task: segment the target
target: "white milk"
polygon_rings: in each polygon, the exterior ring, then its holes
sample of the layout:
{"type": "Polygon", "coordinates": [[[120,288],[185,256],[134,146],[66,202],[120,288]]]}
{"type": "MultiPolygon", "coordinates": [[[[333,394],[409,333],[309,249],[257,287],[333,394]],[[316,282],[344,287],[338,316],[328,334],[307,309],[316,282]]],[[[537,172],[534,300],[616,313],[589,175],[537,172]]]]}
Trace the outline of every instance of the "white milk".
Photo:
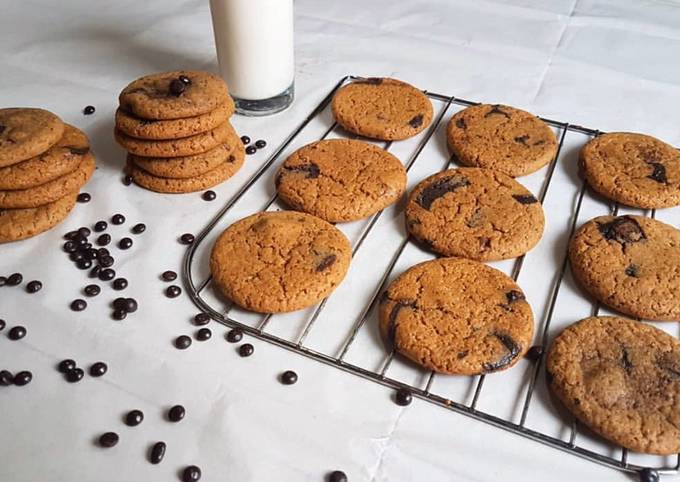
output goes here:
{"type": "Polygon", "coordinates": [[[228,86],[230,93],[237,98],[251,100],[267,99],[279,95],[291,86],[294,76],[293,0],[210,0],[216,46],[221,74],[228,86]]]}

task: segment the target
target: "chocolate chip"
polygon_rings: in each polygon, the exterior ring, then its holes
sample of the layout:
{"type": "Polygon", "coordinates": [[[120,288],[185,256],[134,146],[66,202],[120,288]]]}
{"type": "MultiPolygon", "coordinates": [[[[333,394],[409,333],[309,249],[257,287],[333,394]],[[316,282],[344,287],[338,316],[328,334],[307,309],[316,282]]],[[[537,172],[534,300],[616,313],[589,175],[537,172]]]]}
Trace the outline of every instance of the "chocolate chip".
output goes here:
{"type": "Polygon", "coordinates": [[[168,420],[175,423],[181,421],[185,417],[186,411],[183,406],[178,404],[170,408],[167,415],[168,420]]]}
{"type": "Polygon", "coordinates": [[[76,311],[82,311],[86,309],[87,305],[86,301],[82,299],[77,299],[72,302],[70,306],[71,310],[76,311]]]}
{"type": "Polygon", "coordinates": [[[6,280],[6,285],[9,286],[16,286],[22,283],[23,281],[23,276],[19,273],[12,273],[6,280]]]}
{"type": "Polygon", "coordinates": [[[410,119],[408,123],[413,129],[420,127],[423,123],[423,114],[419,114],[410,119]]]}
{"type": "Polygon", "coordinates": [[[194,465],[192,465],[185,468],[182,474],[182,482],[196,482],[200,480],[201,476],[201,472],[200,468],[194,465]]]}
{"type": "Polygon", "coordinates": [[[333,254],[331,255],[325,256],[316,266],[315,271],[317,272],[321,272],[327,269],[334,264],[337,258],[337,256],[333,254]]]}
{"type": "Polygon", "coordinates": [[[123,305],[123,309],[128,313],[132,313],[136,312],[138,308],[138,305],[137,301],[133,298],[125,298],[124,301],[123,305]]]}
{"type": "Polygon", "coordinates": [[[92,266],[92,261],[88,259],[86,259],[83,254],[80,260],[79,258],[75,266],[79,269],[83,270],[90,269],[92,266]]]}
{"type": "Polygon", "coordinates": [[[111,241],[111,237],[110,235],[105,233],[106,234],[102,234],[98,237],[97,238],[96,242],[98,246],[104,246],[108,245],[111,241]]]}
{"type": "Polygon", "coordinates": [[[5,320],[1,319],[0,320],[0,331],[4,330],[4,329],[6,325],[6,324],[5,320]]]}
{"type": "Polygon", "coordinates": [[[639,268],[638,266],[634,264],[630,264],[625,270],[625,274],[628,276],[633,277],[638,277],[639,272],[639,268]]]}
{"type": "Polygon", "coordinates": [[[14,377],[13,376],[9,371],[5,370],[1,370],[0,373],[0,386],[8,386],[12,385],[14,377]]]}
{"type": "Polygon", "coordinates": [[[456,124],[457,127],[463,129],[467,129],[467,125],[465,119],[461,117],[457,119],[455,124],[456,124]]]}
{"type": "Polygon", "coordinates": [[[344,472],[337,470],[335,470],[329,474],[327,478],[328,482],[348,482],[348,480],[347,476],[344,472]]]}
{"type": "Polygon", "coordinates": [[[142,411],[135,409],[127,413],[125,417],[125,424],[130,427],[134,427],[140,425],[144,419],[144,415],[142,411]]]}
{"type": "Polygon", "coordinates": [[[72,359],[65,359],[60,362],[57,367],[58,371],[65,374],[75,369],[76,367],[76,362],[72,359]]]}
{"type": "Polygon", "coordinates": [[[255,146],[257,149],[261,149],[265,147],[266,147],[267,144],[265,140],[261,139],[255,142],[255,146]]]}
{"type": "Polygon", "coordinates": [[[639,478],[640,482],[659,482],[660,478],[658,471],[650,468],[644,468],[639,471],[639,478]]]}
{"type": "Polygon", "coordinates": [[[162,273],[161,277],[163,281],[169,282],[174,281],[177,277],[177,273],[171,270],[166,270],[166,271],[162,273]]]}
{"type": "Polygon", "coordinates": [[[169,93],[177,97],[181,96],[185,91],[186,89],[187,84],[185,84],[182,80],[178,79],[174,79],[170,82],[169,89],[169,93]]]}
{"type": "MultiPolygon", "coordinates": [[[[81,156],[86,154],[90,151],[89,147],[68,147],[70,153],[74,155],[78,155],[81,156]]],[[[89,202],[87,201],[80,201],[83,202],[89,202]]]]}
{"type": "Polygon", "coordinates": [[[241,341],[243,337],[243,331],[237,328],[234,328],[228,332],[226,336],[226,340],[231,343],[236,343],[241,341]]]}
{"type": "Polygon", "coordinates": [[[360,80],[355,81],[355,83],[360,84],[379,85],[383,82],[383,78],[375,77],[370,77],[372,78],[367,78],[360,80]]]}
{"type": "Polygon", "coordinates": [[[195,240],[195,238],[193,234],[189,233],[185,233],[181,235],[180,239],[180,243],[183,244],[188,245],[192,244],[195,240]]]}
{"type": "Polygon", "coordinates": [[[625,244],[639,242],[646,239],[646,235],[636,220],[628,216],[623,216],[614,219],[613,221],[606,223],[598,223],[598,229],[605,239],[609,241],[615,241],[625,246],[625,244]]]}
{"type": "Polygon", "coordinates": [[[467,179],[450,176],[438,180],[424,188],[416,198],[416,202],[425,209],[429,210],[434,202],[436,200],[450,192],[453,192],[462,187],[468,186],[470,184],[467,179]]]}
{"type": "Polygon", "coordinates": [[[188,76],[184,75],[181,75],[178,77],[180,81],[187,85],[189,85],[191,84],[191,80],[188,76]]]}
{"type": "Polygon", "coordinates": [[[115,278],[116,273],[114,272],[116,271],[110,268],[106,268],[108,269],[104,269],[99,272],[98,277],[101,281],[110,281],[115,278]]]}
{"type": "Polygon", "coordinates": [[[101,232],[106,230],[108,226],[108,224],[107,222],[102,220],[103,221],[98,221],[94,226],[94,231],[97,232],[101,232]]]}
{"type": "Polygon", "coordinates": [[[412,402],[412,395],[411,391],[405,388],[401,388],[396,391],[395,396],[395,403],[400,406],[409,406],[412,402]]]}
{"type": "Polygon", "coordinates": [[[212,201],[216,199],[216,194],[214,191],[210,190],[206,191],[202,194],[202,199],[206,201],[212,201]]]}
{"type": "Polygon", "coordinates": [[[131,231],[134,234],[140,234],[146,231],[146,225],[143,223],[139,223],[135,225],[134,225],[131,231]]]}
{"type": "Polygon", "coordinates": [[[115,261],[113,257],[109,255],[100,256],[98,262],[99,266],[103,268],[107,268],[113,266],[113,265],[115,261]]]}
{"type": "Polygon", "coordinates": [[[514,140],[516,142],[526,146],[529,138],[529,135],[523,135],[521,136],[515,137],[514,140]]]}
{"type": "Polygon", "coordinates": [[[125,319],[127,316],[127,311],[126,311],[122,309],[117,309],[113,311],[112,315],[113,319],[117,321],[121,321],[125,319]]]}
{"type": "Polygon", "coordinates": [[[13,379],[13,381],[14,385],[19,386],[24,386],[31,382],[33,377],[32,373],[29,371],[21,371],[15,375],[13,379]]]}
{"type": "Polygon", "coordinates": [[[163,460],[166,450],[166,444],[160,440],[153,445],[149,454],[149,462],[153,464],[159,464],[163,460]]]}
{"type": "Polygon", "coordinates": [[[508,292],[507,291],[506,296],[507,302],[510,304],[519,300],[525,300],[525,295],[521,292],[517,290],[512,290],[508,292]]]}
{"type": "Polygon", "coordinates": [[[209,340],[212,336],[212,331],[208,328],[202,328],[197,331],[195,336],[198,341],[205,341],[209,340]]]}
{"type": "Polygon", "coordinates": [[[239,352],[240,356],[244,357],[248,357],[252,355],[254,352],[254,348],[252,344],[247,343],[242,345],[239,348],[239,352]]]}
{"type": "Polygon", "coordinates": [[[95,377],[100,377],[107,373],[108,369],[108,367],[106,363],[102,362],[96,362],[90,367],[89,372],[90,376],[95,377]]]}
{"type": "Polygon", "coordinates": [[[295,384],[298,380],[298,376],[295,372],[291,370],[287,370],[282,373],[280,377],[280,382],[285,385],[290,385],[295,384]]]}
{"type": "Polygon", "coordinates": [[[192,343],[192,341],[190,337],[185,335],[181,335],[176,338],[174,343],[176,348],[182,350],[187,349],[192,343]]]}
{"type": "Polygon", "coordinates": [[[250,145],[246,147],[245,152],[248,155],[252,155],[256,153],[257,152],[257,148],[255,146],[251,145],[250,145]]]}
{"type": "Polygon", "coordinates": [[[176,285],[171,285],[166,288],[165,293],[168,298],[174,298],[178,297],[181,293],[182,291],[180,287],[176,285]]]}
{"type": "Polygon", "coordinates": [[[284,166],[285,171],[293,173],[305,173],[305,179],[317,179],[320,175],[320,169],[318,165],[314,163],[305,164],[296,166],[284,166]]]}
{"type": "Polygon", "coordinates": [[[506,112],[500,109],[501,106],[497,104],[492,106],[491,110],[487,112],[484,116],[485,118],[495,114],[499,114],[504,116],[509,119],[510,115],[506,112]]]}
{"type": "Polygon", "coordinates": [[[667,182],[667,176],[665,166],[659,163],[650,163],[653,169],[652,173],[647,177],[659,183],[666,184],[667,182]]]}
{"type": "Polygon", "coordinates": [[[23,326],[19,325],[11,328],[8,333],[8,338],[11,340],[16,341],[21,339],[25,337],[27,333],[27,329],[23,326]]]}
{"type": "Polygon", "coordinates": [[[542,346],[540,345],[535,345],[531,347],[530,347],[525,356],[528,359],[533,362],[537,362],[541,357],[544,351],[542,346]]]}
{"type": "Polygon", "coordinates": [[[210,316],[206,313],[201,312],[203,313],[199,313],[194,316],[193,321],[194,325],[198,326],[202,326],[207,325],[210,321],[210,316]]]}
{"type": "Polygon", "coordinates": [[[107,432],[102,435],[99,439],[99,445],[105,448],[110,448],[115,446],[119,441],[119,435],[114,432],[107,432]]]}
{"type": "Polygon", "coordinates": [[[82,203],[87,203],[91,200],[91,196],[89,193],[85,192],[81,193],[79,193],[77,197],[77,202],[82,203]]]}
{"type": "Polygon", "coordinates": [[[244,135],[242,136],[241,137],[241,142],[244,144],[242,145],[246,145],[250,144],[251,140],[249,136],[244,135]]]}
{"type": "Polygon", "coordinates": [[[485,362],[482,367],[485,373],[487,373],[499,370],[507,366],[518,356],[521,347],[517,344],[513,338],[504,333],[496,332],[491,334],[498,339],[504,346],[508,352],[495,362],[485,362]]]}
{"type": "Polygon", "coordinates": [[[118,278],[114,280],[112,284],[113,289],[118,291],[123,290],[128,287],[128,283],[127,279],[123,278],[118,278]]]}
{"type": "Polygon", "coordinates": [[[133,243],[132,239],[128,237],[124,237],[126,238],[123,238],[119,241],[118,246],[121,250],[126,250],[132,247],[133,243]]]}
{"type": "Polygon", "coordinates": [[[37,292],[41,290],[43,286],[41,282],[37,280],[34,280],[29,282],[26,286],[26,290],[27,292],[32,294],[37,292]]]}
{"type": "Polygon", "coordinates": [[[91,105],[87,105],[83,110],[83,114],[86,115],[92,115],[94,112],[95,114],[95,107],[91,105]]]}
{"type": "Polygon", "coordinates": [[[539,202],[537,198],[530,194],[528,195],[513,195],[512,197],[521,204],[525,204],[524,205],[536,203],[539,202]]]}
{"type": "Polygon", "coordinates": [[[120,225],[124,223],[126,219],[124,215],[120,214],[114,214],[111,219],[111,223],[115,225],[120,225]]]}
{"type": "Polygon", "coordinates": [[[468,356],[469,352],[469,350],[464,350],[462,351],[457,353],[457,359],[462,359],[468,356]]]}
{"type": "Polygon", "coordinates": [[[130,175],[125,175],[122,180],[122,183],[127,186],[131,185],[133,181],[133,177],[130,175]]]}
{"type": "Polygon", "coordinates": [[[397,318],[400,311],[404,308],[415,308],[415,302],[411,300],[397,300],[390,313],[388,319],[388,338],[390,342],[394,343],[396,336],[397,322],[397,318]]]}
{"type": "Polygon", "coordinates": [[[75,368],[65,373],[65,379],[70,383],[76,383],[80,381],[84,376],[84,371],[80,368],[75,368]]]}
{"type": "Polygon", "coordinates": [[[630,372],[634,366],[631,360],[630,361],[630,356],[628,350],[623,346],[622,345],[621,365],[624,369],[626,372],[631,373],[630,372]]]}

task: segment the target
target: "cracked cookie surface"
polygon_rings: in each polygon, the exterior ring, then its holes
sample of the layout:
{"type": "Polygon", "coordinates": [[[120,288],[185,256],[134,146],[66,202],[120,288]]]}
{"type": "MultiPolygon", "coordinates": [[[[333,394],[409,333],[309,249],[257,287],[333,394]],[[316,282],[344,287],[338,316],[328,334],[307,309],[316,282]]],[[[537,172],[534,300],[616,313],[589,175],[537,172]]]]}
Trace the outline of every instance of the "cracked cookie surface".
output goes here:
{"type": "Polygon", "coordinates": [[[332,102],[332,112],[337,122],[347,131],[366,137],[384,140],[401,140],[414,136],[423,130],[431,123],[433,115],[432,103],[424,93],[411,85],[395,79],[387,78],[369,78],[356,81],[342,87],[335,95],[332,102]]]}
{"type": "Polygon", "coordinates": [[[604,437],[633,451],[657,454],[675,454],[680,452],[680,341],[651,325],[619,317],[592,317],[580,321],[565,329],[554,341],[548,353],[546,366],[550,388],[567,408],[583,423],[604,437]]]}
{"type": "Polygon", "coordinates": [[[230,226],[220,235],[211,252],[210,266],[215,284],[224,295],[238,305],[248,310],[264,313],[286,312],[302,309],[313,305],[330,294],[340,284],[348,269],[352,252],[349,242],[342,232],[327,222],[305,213],[288,211],[258,213],[239,220],[230,226]]]}
{"type": "Polygon", "coordinates": [[[512,367],[530,347],[533,334],[533,313],[522,291],[510,277],[495,269],[475,261],[458,258],[442,258],[414,265],[392,282],[382,296],[379,311],[380,330],[383,337],[395,350],[418,364],[441,373],[471,375],[495,372],[512,367]]]}
{"type": "Polygon", "coordinates": [[[287,204],[295,209],[312,214],[330,222],[342,222],[362,219],[381,210],[395,202],[403,194],[406,184],[406,172],[400,160],[383,149],[368,143],[356,140],[335,139],[315,142],[299,149],[286,159],[277,172],[275,179],[278,193],[287,204]]]}
{"type": "Polygon", "coordinates": [[[74,192],[54,201],[36,208],[9,209],[9,210],[0,209],[0,243],[4,243],[28,238],[37,235],[50,229],[58,224],[66,218],[75,205],[77,196],[74,192]]]}
{"type": "Polygon", "coordinates": [[[456,256],[483,261],[498,260],[517,257],[527,252],[537,244],[542,236],[545,220],[541,204],[525,187],[510,177],[500,172],[478,168],[459,168],[445,171],[431,176],[420,182],[409,195],[405,211],[407,228],[410,234],[428,249],[445,256],[456,256]]]}
{"type": "Polygon", "coordinates": [[[597,192],[608,198],[630,206],[650,209],[676,206],[680,205],[680,151],[656,138],[642,134],[620,132],[603,134],[589,141],[580,152],[580,165],[588,184],[597,192]]]}
{"type": "Polygon", "coordinates": [[[0,167],[7,166],[26,160],[39,155],[46,151],[62,137],[64,130],[64,124],[56,115],[46,110],[34,108],[2,108],[0,112],[0,167]]]}
{"type": "Polygon", "coordinates": [[[569,246],[569,259],[574,276],[581,286],[600,302],[623,313],[637,317],[655,320],[680,320],[680,231],[660,221],[640,216],[605,216],[597,217],[587,222],[574,234],[569,246]]]}
{"type": "Polygon", "coordinates": [[[460,111],[450,119],[447,129],[447,141],[450,150],[462,165],[494,169],[513,177],[529,174],[548,164],[556,155],[558,145],[554,132],[547,124],[529,112],[503,105],[480,104],[460,111]]]}

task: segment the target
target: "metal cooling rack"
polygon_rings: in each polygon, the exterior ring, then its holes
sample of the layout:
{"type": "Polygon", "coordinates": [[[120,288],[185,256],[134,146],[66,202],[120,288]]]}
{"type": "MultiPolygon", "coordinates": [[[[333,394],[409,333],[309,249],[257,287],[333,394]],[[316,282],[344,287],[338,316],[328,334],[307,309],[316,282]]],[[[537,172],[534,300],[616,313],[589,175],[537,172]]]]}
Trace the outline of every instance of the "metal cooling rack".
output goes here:
{"type": "MultiPolygon", "coordinates": [[[[340,349],[332,355],[305,345],[309,332],[319,319],[332,295],[315,306],[297,337],[281,337],[268,329],[273,318],[280,315],[261,315],[257,323],[248,323],[238,320],[233,313],[237,310],[224,298],[205,296],[212,281],[209,275],[196,284],[193,273],[201,257],[212,248],[212,243],[203,243],[215,228],[251,189],[264,183],[274,184],[270,181],[276,166],[286,158],[282,154],[291,146],[298,149],[302,144],[294,144],[313,121],[318,121],[327,109],[336,91],[345,84],[362,78],[354,76],[343,77],[314,110],[283,142],[273,154],[211,220],[188,249],[183,263],[183,274],[187,291],[196,305],[218,322],[229,327],[237,327],[257,338],[393,389],[407,388],[416,397],[450,410],[605,466],[638,475],[642,481],[656,481],[659,475],[677,475],[680,471],[680,456],[664,459],[664,463],[655,465],[629,463],[628,450],[611,445],[603,452],[579,445],[577,441],[584,431],[574,419],[566,420],[569,435],[563,439],[527,427],[527,420],[543,364],[544,352],[527,366],[526,382],[521,395],[521,413],[517,422],[479,409],[478,405],[486,377],[482,375],[475,377],[473,395],[470,403],[462,403],[436,393],[432,388],[436,373],[422,370],[425,383],[420,386],[402,382],[388,374],[396,353],[385,350],[379,369],[372,370],[347,361],[346,355],[362,329],[367,329],[367,322],[400,257],[410,243],[407,236],[400,242],[377,285],[364,287],[372,293],[368,302],[356,315],[348,314],[354,321],[349,330],[339,342],[340,349]]],[[[478,104],[467,100],[425,91],[429,98],[441,107],[429,128],[419,135],[418,143],[405,164],[407,171],[412,168],[452,107],[457,106],[462,108],[478,104]]],[[[568,132],[584,136],[583,142],[600,134],[600,131],[568,123],[541,118],[556,130],[559,142],[556,157],[546,168],[537,198],[543,203],[551,183],[568,132]]],[[[547,347],[554,311],[567,272],[568,258],[565,251],[552,279],[547,304],[542,319],[537,318],[539,347],[547,347]]],[[[563,235],[571,237],[577,225],[584,199],[591,194],[584,181],[580,181],[569,224],[569,232],[563,235]]],[[[353,244],[352,253],[353,258],[370,235],[384,211],[370,217],[364,224],[353,244]]],[[[352,137],[340,129],[335,122],[327,121],[330,125],[323,131],[322,140],[335,131],[339,136],[352,137]]],[[[525,260],[523,255],[515,260],[511,270],[512,279],[517,280],[525,260]]],[[[246,213],[271,209],[278,198],[274,192],[261,209],[253,209],[246,213]]],[[[597,315],[600,310],[599,304],[593,303],[592,314],[597,315]]],[[[609,209],[614,216],[620,210],[615,203],[609,209]]],[[[383,142],[382,147],[388,151],[392,146],[392,142],[383,142]]],[[[653,210],[645,213],[653,218],[657,214],[653,210]]],[[[451,160],[441,170],[449,168],[451,160]]],[[[493,377],[503,376],[501,371],[493,377]]]]}

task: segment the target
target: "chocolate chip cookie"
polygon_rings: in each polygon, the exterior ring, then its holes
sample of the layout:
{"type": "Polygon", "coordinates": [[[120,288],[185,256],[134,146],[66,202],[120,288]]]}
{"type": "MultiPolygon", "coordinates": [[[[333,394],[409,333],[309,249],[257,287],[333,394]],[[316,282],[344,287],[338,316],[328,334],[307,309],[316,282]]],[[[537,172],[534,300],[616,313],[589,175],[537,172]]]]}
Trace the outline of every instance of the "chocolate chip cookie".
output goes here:
{"type": "Polygon", "coordinates": [[[555,339],[548,354],[547,367],[550,388],[567,408],[582,422],[605,438],[633,451],[654,454],[668,455],[680,452],[680,341],[652,326],[620,317],[590,317],[570,326],[555,339]]]}
{"type": "Polygon", "coordinates": [[[210,266],[214,283],[225,296],[241,307],[255,312],[268,313],[293,311],[311,306],[326,297],[340,284],[348,269],[352,252],[349,242],[342,232],[327,222],[308,214],[289,211],[258,213],[237,221],[224,231],[214,245],[210,260],[210,266]]]}
{"type": "Polygon", "coordinates": [[[34,108],[5,108],[0,110],[0,167],[8,166],[34,157],[46,151],[62,137],[64,130],[64,124],[56,115],[46,110],[34,108]]]}
{"type": "Polygon", "coordinates": [[[459,258],[441,258],[415,265],[392,282],[383,294],[379,308],[380,333],[398,352],[422,366],[441,373],[471,375],[490,373],[506,369],[514,365],[530,347],[533,334],[533,313],[522,291],[510,277],[495,269],[478,262],[459,258]]]}
{"type": "Polygon", "coordinates": [[[8,166],[0,168],[0,190],[10,190],[25,189],[49,182],[74,171],[81,163],[84,157],[89,151],[89,141],[83,132],[73,126],[66,124],[62,138],[45,152],[33,158],[8,166]]]}
{"type": "Polygon", "coordinates": [[[361,219],[381,210],[393,203],[403,194],[406,184],[406,172],[401,162],[394,156],[381,148],[359,140],[334,139],[315,142],[303,147],[292,154],[279,168],[275,178],[277,190],[282,200],[295,209],[312,214],[330,222],[342,222],[361,219]]]}
{"type": "Polygon", "coordinates": [[[138,167],[133,163],[128,161],[126,171],[137,185],[149,190],[161,193],[179,194],[200,191],[217,185],[229,178],[237,171],[239,167],[236,162],[224,162],[212,169],[197,176],[185,178],[171,178],[155,176],[138,167]]]}
{"type": "Polygon", "coordinates": [[[226,85],[220,77],[211,73],[200,71],[174,71],[149,75],[136,80],[131,83],[123,89],[119,97],[120,107],[127,112],[145,119],[178,119],[203,115],[213,111],[224,105],[229,105],[230,99],[226,85]]]}
{"type": "Polygon", "coordinates": [[[558,144],[554,132],[547,124],[531,113],[504,105],[479,104],[465,109],[457,113],[450,119],[447,129],[448,147],[462,165],[494,169],[513,177],[521,176],[534,172],[549,163],[556,156],[558,144]]]}
{"type": "Polygon", "coordinates": [[[147,157],[173,157],[190,156],[206,152],[228,142],[230,134],[231,128],[227,121],[210,131],[179,139],[155,140],[138,139],[127,135],[117,129],[115,131],[115,137],[117,142],[130,153],[140,156],[147,157]]]}
{"type": "Polygon", "coordinates": [[[0,209],[0,243],[5,243],[25,239],[37,235],[50,229],[64,220],[73,208],[76,202],[76,194],[72,193],[50,203],[34,208],[12,209],[0,209]]]}
{"type": "Polygon", "coordinates": [[[680,151],[653,137],[641,134],[617,132],[600,135],[587,143],[580,153],[581,168],[588,183],[595,191],[608,198],[630,206],[650,209],[676,206],[680,205],[680,151]]]}
{"type": "Polygon", "coordinates": [[[526,188],[510,177],[500,172],[478,168],[461,168],[444,171],[429,177],[419,183],[410,193],[405,210],[407,229],[412,236],[427,248],[445,256],[456,256],[483,261],[507,259],[522,255],[535,246],[542,236],[544,225],[544,214],[540,202],[526,188]]]}
{"type": "Polygon", "coordinates": [[[429,125],[433,116],[433,110],[431,102],[423,92],[404,82],[389,78],[371,78],[353,82],[341,88],[334,97],[332,103],[332,112],[337,122],[348,131],[366,137],[384,140],[402,140],[416,135],[429,125]]]}
{"type": "Polygon", "coordinates": [[[574,234],[569,246],[569,258],[574,276],[584,289],[602,303],[628,315],[653,320],[680,320],[680,231],[669,225],[656,220],[639,216],[601,216],[588,221],[574,234]]]}

